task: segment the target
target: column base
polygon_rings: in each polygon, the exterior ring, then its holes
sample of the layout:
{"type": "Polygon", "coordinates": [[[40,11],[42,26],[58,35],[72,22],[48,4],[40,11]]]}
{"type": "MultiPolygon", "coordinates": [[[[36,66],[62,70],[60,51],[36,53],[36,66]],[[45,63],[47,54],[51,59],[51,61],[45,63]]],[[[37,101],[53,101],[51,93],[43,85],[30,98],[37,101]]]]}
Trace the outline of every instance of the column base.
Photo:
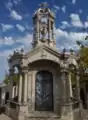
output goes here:
{"type": "Polygon", "coordinates": [[[6,111],[5,112],[7,116],[11,117],[15,120],[25,120],[25,118],[24,118],[27,113],[28,115],[28,106],[27,102],[25,105],[22,103],[18,103],[13,101],[9,101],[7,105],[6,106],[6,111]]]}
{"type": "Polygon", "coordinates": [[[80,108],[80,102],[76,101],[78,102],[71,102],[67,103],[63,104],[65,103],[61,104],[61,119],[64,120],[82,120],[82,117],[81,112],[82,112],[80,108]]]}

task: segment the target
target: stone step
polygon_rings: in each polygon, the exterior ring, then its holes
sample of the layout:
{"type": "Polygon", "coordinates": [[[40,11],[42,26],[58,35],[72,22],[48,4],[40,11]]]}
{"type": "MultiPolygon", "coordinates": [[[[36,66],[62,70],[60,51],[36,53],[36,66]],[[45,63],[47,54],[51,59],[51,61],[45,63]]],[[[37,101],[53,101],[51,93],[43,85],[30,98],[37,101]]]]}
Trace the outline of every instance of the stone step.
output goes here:
{"type": "Polygon", "coordinates": [[[57,115],[51,112],[41,112],[35,111],[37,112],[32,112],[28,113],[25,117],[26,120],[60,120],[60,116],[57,115]]]}
{"type": "Polygon", "coordinates": [[[7,116],[3,114],[0,115],[0,120],[14,120],[12,119],[7,116]]]}

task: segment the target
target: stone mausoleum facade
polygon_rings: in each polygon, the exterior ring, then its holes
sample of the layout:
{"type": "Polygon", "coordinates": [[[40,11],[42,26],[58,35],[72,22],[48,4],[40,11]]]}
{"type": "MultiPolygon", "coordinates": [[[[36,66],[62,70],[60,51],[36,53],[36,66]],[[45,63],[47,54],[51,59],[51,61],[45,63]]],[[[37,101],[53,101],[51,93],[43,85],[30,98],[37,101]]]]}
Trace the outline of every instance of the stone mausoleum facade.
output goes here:
{"type": "Polygon", "coordinates": [[[8,102],[6,106],[6,114],[16,120],[81,120],[80,107],[80,99],[79,78],[80,80],[79,73],[79,68],[77,59],[74,54],[68,54],[70,55],[62,54],[57,51],[56,47],[55,32],[55,17],[52,11],[48,8],[47,4],[43,3],[38,10],[34,13],[33,18],[33,37],[32,46],[33,46],[31,50],[24,54],[23,50],[19,51],[14,51],[13,55],[8,59],[9,64],[10,78],[10,93],[8,102]],[[13,87],[14,83],[13,78],[15,70],[15,66],[18,70],[18,79],[15,84],[15,89],[13,89],[13,87]],[[71,73],[74,73],[75,77],[75,93],[74,95],[73,88],[71,78],[71,73]]]}

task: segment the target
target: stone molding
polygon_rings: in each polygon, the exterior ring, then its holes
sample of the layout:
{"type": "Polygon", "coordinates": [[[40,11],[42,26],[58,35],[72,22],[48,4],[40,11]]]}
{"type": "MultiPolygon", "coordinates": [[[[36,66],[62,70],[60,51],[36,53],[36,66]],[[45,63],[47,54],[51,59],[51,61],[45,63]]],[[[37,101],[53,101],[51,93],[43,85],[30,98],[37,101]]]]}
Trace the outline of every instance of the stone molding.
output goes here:
{"type": "Polygon", "coordinates": [[[27,73],[28,71],[28,66],[25,66],[21,68],[21,72],[23,73],[27,73]]]}

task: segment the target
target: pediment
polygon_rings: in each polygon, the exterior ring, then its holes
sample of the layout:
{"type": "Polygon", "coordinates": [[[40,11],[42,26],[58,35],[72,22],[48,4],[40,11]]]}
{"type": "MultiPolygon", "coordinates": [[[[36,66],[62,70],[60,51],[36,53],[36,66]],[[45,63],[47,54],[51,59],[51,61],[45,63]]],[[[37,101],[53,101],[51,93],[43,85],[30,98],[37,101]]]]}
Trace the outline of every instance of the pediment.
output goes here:
{"type": "Polygon", "coordinates": [[[45,60],[43,59],[47,60],[50,60],[55,62],[59,64],[60,62],[60,53],[55,50],[52,49],[46,46],[42,46],[37,48],[36,48],[31,51],[28,53],[27,53],[24,61],[23,64],[27,65],[27,64],[40,60],[45,60]]]}

